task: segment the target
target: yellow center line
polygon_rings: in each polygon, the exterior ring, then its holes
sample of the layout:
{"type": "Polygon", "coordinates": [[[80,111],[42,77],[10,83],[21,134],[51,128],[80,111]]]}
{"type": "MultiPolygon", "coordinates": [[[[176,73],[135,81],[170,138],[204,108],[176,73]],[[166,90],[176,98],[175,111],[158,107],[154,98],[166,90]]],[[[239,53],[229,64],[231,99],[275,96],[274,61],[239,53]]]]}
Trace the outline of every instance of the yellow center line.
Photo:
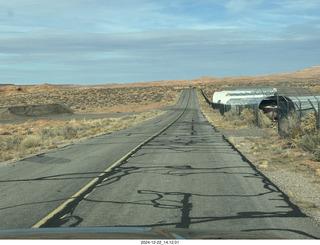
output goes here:
{"type": "Polygon", "coordinates": [[[104,181],[105,177],[113,168],[126,160],[133,154],[143,146],[166,130],[172,125],[181,117],[185,110],[185,108],[182,113],[172,122],[168,125],[141,143],[113,164],[108,168],[102,172],[95,178],[77,192],[70,198],[68,199],[58,207],[38,222],[31,228],[39,228],[44,226],[49,223],[55,219],[65,215],[65,210],[73,204],[80,201],[83,197],[87,197],[95,188],[100,182],[104,181]]]}

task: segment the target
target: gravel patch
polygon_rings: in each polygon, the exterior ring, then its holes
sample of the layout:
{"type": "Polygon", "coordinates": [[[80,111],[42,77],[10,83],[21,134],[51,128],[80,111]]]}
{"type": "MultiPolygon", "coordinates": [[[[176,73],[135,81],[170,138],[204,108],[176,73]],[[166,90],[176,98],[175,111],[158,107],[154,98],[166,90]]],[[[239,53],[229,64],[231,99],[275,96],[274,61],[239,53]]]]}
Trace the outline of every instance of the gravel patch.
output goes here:
{"type": "Polygon", "coordinates": [[[226,138],[231,137],[263,137],[267,135],[267,131],[259,128],[246,128],[244,129],[219,129],[219,130],[226,138]]]}
{"type": "Polygon", "coordinates": [[[264,137],[270,135],[270,131],[257,128],[252,128],[248,129],[241,129],[235,130],[223,129],[219,130],[227,139],[232,137],[233,143],[242,154],[262,173],[267,177],[284,193],[290,198],[291,202],[298,206],[301,210],[301,211],[312,219],[320,226],[320,186],[319,177],[310,171],[305,171],[301,172],[292,170],[292,168],[286,168],[285,165],[283,167],[274,169],[269,167],[265,168],[259,168],[259,162],[251,149],[253,145],[249,138],[256,137],[264,137]]]}
{"type": "Polygon", "coordinates": [[[305,176],[300,173],[290,172],[283,169],[282,170],[272,171],[264,171],[263,173],[275,184],[289,197],[291,201],[297,205],[304,213],[316,221],[317,224],[320,224],[320,184],[315,182],[314,178],[305,175],[305,176]]]}

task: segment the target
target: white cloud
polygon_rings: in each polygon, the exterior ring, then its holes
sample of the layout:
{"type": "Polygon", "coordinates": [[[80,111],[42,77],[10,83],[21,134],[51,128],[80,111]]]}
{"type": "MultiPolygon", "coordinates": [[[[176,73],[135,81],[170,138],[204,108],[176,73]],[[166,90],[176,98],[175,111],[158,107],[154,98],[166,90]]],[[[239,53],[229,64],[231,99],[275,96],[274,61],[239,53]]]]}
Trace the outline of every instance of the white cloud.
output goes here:
{"type": "Polygon", "coordinates": [[[307,0],[309,1],[301,0],[286,0],[278,1],[274,0],[274,4],[276,4],[279,8],[284,9],[291,11],[300,11],[302,10],[319,8],[319,1],[317,0],[307,0]]]}
{"type": "Polygon", "coordinates": [[[244,11],[246,12],[251,10],[255,8],[261,4],[261,1],[259,0],[229,0],[225,5],[226,9],[231,12],[234,13],[242,12],[244,11]]]}
{"type": "Polygon", "coordinates": [[[261,72],[269,74],[271,70],[279,72],[284,63],[291,67],[318,65],[317,58],[320,53],[318,42],[320,36],[318,11],[320,6],[314,1],[299,9],[303,1],[285,1],[215,0],[177,0],[173,1],[129,0],[73,0],[56,2],[47,0],[8,0],[0,3],[0,8],[4,10],[0,18],[0,73],[2,78],[20,81],[59,81],[64,82],[73,81],[110,81],[114,82],[127,81],[155,80],[198,77],[205,75],[220,76],[257,74],[261,72]]]}

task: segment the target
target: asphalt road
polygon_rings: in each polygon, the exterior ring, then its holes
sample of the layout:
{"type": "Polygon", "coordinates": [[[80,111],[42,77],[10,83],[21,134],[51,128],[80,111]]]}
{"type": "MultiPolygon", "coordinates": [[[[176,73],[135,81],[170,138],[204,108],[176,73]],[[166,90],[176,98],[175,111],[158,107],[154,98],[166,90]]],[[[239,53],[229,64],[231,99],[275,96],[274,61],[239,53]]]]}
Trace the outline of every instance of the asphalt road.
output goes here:
{"type": "Polygon", "coordinates": [[[164,115],[134,127],[103,136],[87,140],[6,166],[0,168],[0,229],[27,228],[41,223],[41,226],[62,227],[131,226],[148,227],[178,228],[235,234],[239,233],[260,234],[288,238],[320,238],[320,227],[302,213],[285,195],[224,139],[222,135],[207,122],[199,109],[196,90],[185,90],[177,104],[164,115]],[[105,171],[96,184],[86,188],[84,194],[75,198],[69,198],[105,171]],[[56,212],[67,200],[71,200],[67,207],[56,212]],[[57,214],[59,218],[49,219],[51,214],[57,214]],[[118,161],[128,153],[127,157],[118,161]]]}

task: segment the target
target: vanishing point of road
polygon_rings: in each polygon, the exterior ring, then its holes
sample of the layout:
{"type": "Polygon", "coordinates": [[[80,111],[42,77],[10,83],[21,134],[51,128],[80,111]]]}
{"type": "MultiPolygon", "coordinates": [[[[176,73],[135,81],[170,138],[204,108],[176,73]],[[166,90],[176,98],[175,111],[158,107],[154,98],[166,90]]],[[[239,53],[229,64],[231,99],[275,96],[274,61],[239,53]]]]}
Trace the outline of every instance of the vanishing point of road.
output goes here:
{"type": "Polygon", "coordinates": [[[133,127],[102,136],[85,140],[68,146],[31,157],[9,165],[0,167],[0,229],[55,227],[95,227],[108,226],[178,228],[228,233],[237,233],[262,234],[293,239],[320,238],[320,228],[296,206],[290,202],[289,198],[264,176],[242,155],[225,140],[222,134],[209,124],[199,108],[196,90],[188,89],[183,92],[179,101],[163,115],[133,127]]]}

